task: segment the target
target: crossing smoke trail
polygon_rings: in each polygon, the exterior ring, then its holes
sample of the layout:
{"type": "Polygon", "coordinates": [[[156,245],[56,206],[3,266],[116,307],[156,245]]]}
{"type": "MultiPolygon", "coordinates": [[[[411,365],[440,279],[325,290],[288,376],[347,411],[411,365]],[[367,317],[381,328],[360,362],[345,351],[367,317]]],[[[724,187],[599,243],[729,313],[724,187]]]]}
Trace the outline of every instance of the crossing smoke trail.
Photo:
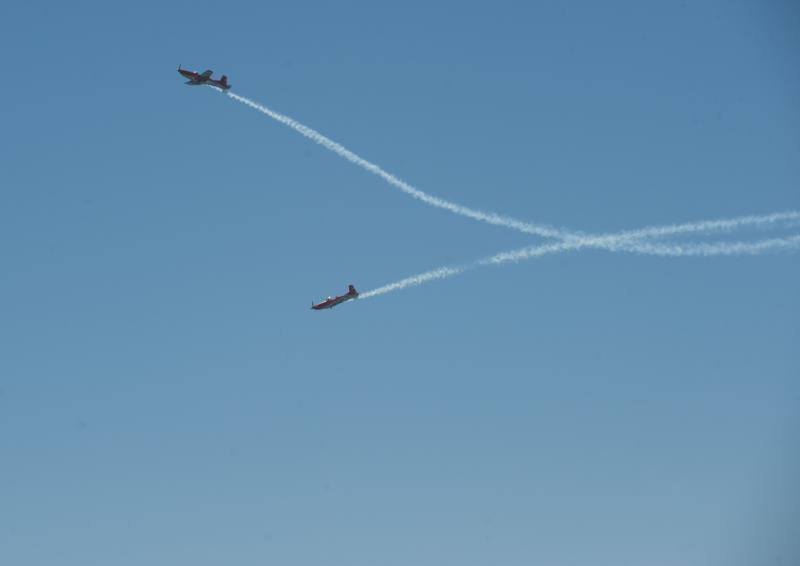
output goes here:
{"type": "MultiPolygon", "coordinates": [[[[580,249],[586,247],[598,247],[591,242],[592,238],[587,238],[582,241],[562,242],[528,247],[508,252],[502,252],[462,266],[439,268],[394,282],[360,294],[359,298],[364,299],[381,295],[441,279],[449,278],[480,267],[523,261],[551,254],[580,249]]],[[[791,237],[767,239],[751,242],[720,242],[677,244],[642,244],[646,248],[640,253],[669,257],[756,255],[771,251],[786,251],[800,248],[800,234],[791,237]]]]}
{"type": "MultiPolygon", "coordinates": [[[[363,169],[380,177],[388,183],[415,198],[429,205],[449,211],[462,216],[491,224],[505,227],[529,234],[568,241],[584,240],[587,235],[545,225],[526,222],[509,217],[473,209],[427,194],[313,129],[287,116],[249,99],[228,91],[227,96],[248,106],[293,129],[302,135],[363,169]]],[[[646,254],[636,241],[640,239],[692,233],[707,233],[721,231],[729,231],[748,226],[765,226],[786,223],[797,223],[800,219],[800,212],[791,211],[766,215],[753,215],[724,220],[716,220],[657,227],[651,227],[620,233],[599,242],[594,246],[616,251],[632,251],[646,254]]]]}
{"type": "Polygon", "coordinates": [[[505,252],[462,266],[440,268],[410,277],[361,294],[361,298],[367,298],[457,275],[477,267],[521,261],[549,254],[581,249],[588,247],[670,257],[757,254],[772,250],[797,248],[800,244],[800,236],[762,240],[755,242],[725,242],[674,244],[651,243],[642,240],[689,234],[707,234],[717,232],[729,232],[747,227],[765,228],[780,225],[794,226],[800,222],[800,211],[791,211],[762,215],[751,215],[727,219],[648,227],[640,229],[596,236],[523,221],[506,216],[473,209],[427,194],[313,129],[250,99],[228,91],[229,97],[250,107],[291,128],[302,135],[365,170],[378,176],[394,187],[424,203],[468,218],[538,236],[560,240],[556,243],[528,247],[510,252],[505,252]]]}
{"type": "MultiPolygon", "coordinates": [[[[756,255],[771,251],[785,251],[800,247],[800,234],[788,237],[767,239],[751,242],[717,242],[674,244],[644,243],[642,253],[664,257],[701,257],[743,255],[756,255]]],[[[475,262],[475,266],[498,265],[510,262],[517,262],[553,253],[576,250],[586,247],[596,247],[590,238],[582,242],[563,242],[546,245],[531,246],[508,252],[502,252],[475,262]]]]}
{"type": "MultiPolygon", "coordinates": [[[[647,238],[659,238],[690,234],[709,234],[719,232],[730,232],[748,227],[765,228],[780,226],[792,227],[800,223],[800,212],[790,211],[762,215],[749,215],[736,217],[729,219],[709,220],[660,226],[652,226],[634,230],[628,230],[595,238],[603,241],[594,243],[594,247],[601,247],[614,251],[626,250],[636,252],[645,253],[646,246],[640,248],[639,244],[631,246],[624,243],[647,238]]],[[[588,235],[579,233],[565,236],[563,240],[581,240],[592,237],[588,235]]]]}

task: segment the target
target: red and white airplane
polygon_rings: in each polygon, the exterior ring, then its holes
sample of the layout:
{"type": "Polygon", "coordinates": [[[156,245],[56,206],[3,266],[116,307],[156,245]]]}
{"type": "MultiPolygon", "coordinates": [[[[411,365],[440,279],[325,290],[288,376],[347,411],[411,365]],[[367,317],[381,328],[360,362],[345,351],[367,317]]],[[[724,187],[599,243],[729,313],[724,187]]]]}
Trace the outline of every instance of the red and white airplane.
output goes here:
{"type": "Polygon", "coordinates": [[[332,308],[344,302],[357,298],[359,294],[352,284],[348,286],[348,292],[343,295],[335,297],[329,297],[324,301],[318,304],[314,305],[313,302],[311,308],[315,310],[320,310],[332,308]]]}
{"type": "Polygon", "coordinates": [[[223,90],[227,90],[231,88],[231,86],[227,81],[227,76],[223,75],[220,80],[211,79],[213,72],[212,70],[207,70],[201,73],[182,69],[179,64],[178,71],[185,78],[190,79],[184,84],[193,85],[209,85],[214,86],[223,90]]]}

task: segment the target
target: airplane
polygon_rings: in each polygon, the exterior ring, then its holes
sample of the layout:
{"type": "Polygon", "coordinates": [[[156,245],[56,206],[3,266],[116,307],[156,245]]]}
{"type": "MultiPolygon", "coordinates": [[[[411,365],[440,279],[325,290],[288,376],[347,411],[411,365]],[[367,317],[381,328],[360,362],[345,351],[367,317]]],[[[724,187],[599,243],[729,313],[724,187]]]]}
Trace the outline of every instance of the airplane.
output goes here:
{"type": "Polygon", "coordinates": [[[344,302],[357,298],[360,295],[352,284],[348,286],[348,292],[343,295],[335,297],[329,297],[324,301],[315,305],[312,300],[311,310],[320,310],[332,308],[344,302]]]}
{"type": "Polygon", "coordinates": [[[198,73],[193,71],[183,70],[179,64],[178,71],[185,78],[190,79],[184,84],[193,85],[207,85],[214,86],[223,90],[227,90],[231,88],[231,86],[227,81],[227,76],[223,75],[220,80],[211,79],[213,72],[212,70],[207,70],[202,73],[198,73]]]}

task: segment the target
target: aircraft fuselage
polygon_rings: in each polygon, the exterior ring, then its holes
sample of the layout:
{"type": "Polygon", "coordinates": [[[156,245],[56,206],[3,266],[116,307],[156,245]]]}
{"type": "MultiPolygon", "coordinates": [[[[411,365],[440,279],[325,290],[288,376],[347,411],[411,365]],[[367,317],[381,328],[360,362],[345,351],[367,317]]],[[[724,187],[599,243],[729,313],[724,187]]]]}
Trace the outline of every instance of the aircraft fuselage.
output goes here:
{"type": "Polygon", "coordinates": [[[327,298],[325,301],[315,305],[312,303],[311,309],[318,310],[330,309],[344,302],[357,298],[359,294],[353,285],[350,285],[346,294],[340,296],[327,298]]]}
{"type": "Polygon", "coordinates": [[[211,78],[212,74],[212,70],[208,70],[203,73],[199,73],[184,69],[179,66],[178,71],[183,77],[189,79],[185,84],[192,86],[203,85],[213,86],[226,91],[232,87],[227,81],[227,77],[224,75],[218,80],[211,78]]]}

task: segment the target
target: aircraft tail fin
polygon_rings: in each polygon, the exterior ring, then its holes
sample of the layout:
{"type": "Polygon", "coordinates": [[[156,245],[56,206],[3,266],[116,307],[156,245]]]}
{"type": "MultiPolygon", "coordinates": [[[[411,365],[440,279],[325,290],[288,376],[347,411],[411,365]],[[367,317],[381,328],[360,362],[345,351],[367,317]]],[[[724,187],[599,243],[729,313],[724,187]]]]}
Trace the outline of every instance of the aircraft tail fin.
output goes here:
{"type": "Polygon", "coordinates": [[[221,79],[220,80],[221,85],[226,88],[230,86],[228,83],[228,79],[226,75],[222,75],[221,79]]]}
{"type": "Polygon", "coordinates": [[[348,291],[349,293],[354,295],[358,295],[358,292],[355,287],[351,284],[348,287],[348,291]]]}

